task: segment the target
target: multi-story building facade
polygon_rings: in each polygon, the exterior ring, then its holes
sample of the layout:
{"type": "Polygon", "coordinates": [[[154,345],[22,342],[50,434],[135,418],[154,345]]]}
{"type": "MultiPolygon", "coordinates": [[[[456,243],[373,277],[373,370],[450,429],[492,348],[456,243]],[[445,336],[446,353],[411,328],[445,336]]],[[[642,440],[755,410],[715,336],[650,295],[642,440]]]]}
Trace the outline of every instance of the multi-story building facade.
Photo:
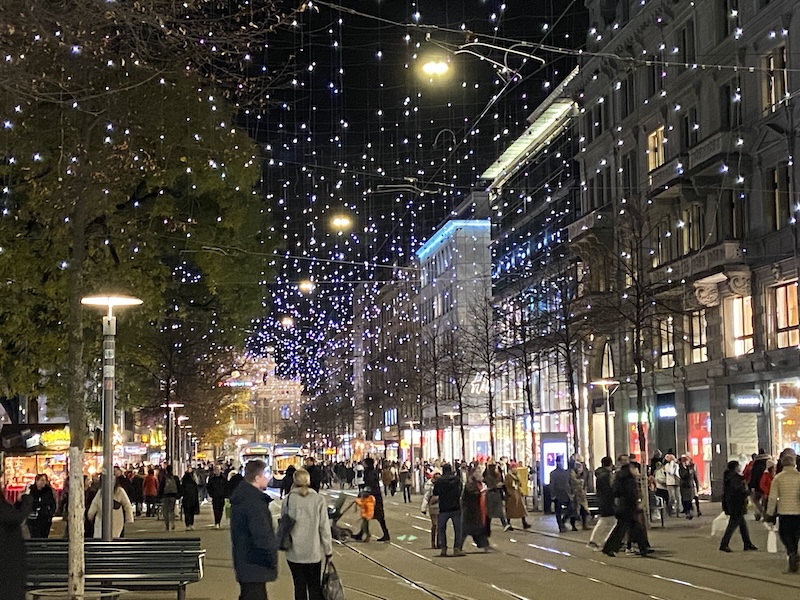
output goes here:
{"type": "MultiPolygon", "coordinates": [[[[796,103],[800,8],[795,2],[775,0],[697,2],[598,0],[588,3],[592,21],[586,61],[562,91],[563,99],[575,101],[579,115],[563,126],[578,136],[572,157],[579,167],[571,184],[580,186],[579,202],[559,214],[578,268],[575,274],[589,314],[606,316],[595,323],[580,356],[585,370],[577,395],[586,397],[588,435],[591,439],[609,407],[615,452],[641,453],[639,433],[646,433],[646,452],[670,450],[690,455],[699,467],[702,487],[719,492],[724,466],[729,459],[744,459],[760,448],[777,454],[784,446],[800,447],[797,424],[800,414],[800,312],[797,297],[797,210],[795,151],[798,117],[796,103]],[[620,384],[610,403],[604,403],[602,389],[587,384],[610,373],[620,384]]],[[[502,208],[511,222],[500,227],[495,263],[499,303],[522,294],[504,284],[503,266],[524,253],[521,237],[532,212],[554,203],[547,176],[528,183],[525,193],[508,193],[524,203],[502,208]]],[[[503,186],[513,186],[522,164],[536,164],[536,152],[504,167],[509,174],[503,186]]],[[[597,444],[592,444],[592,460],[599,461],[597,444]]],[[[539,268],[546,272],[553,264],[543,262],[539,268]]]]}

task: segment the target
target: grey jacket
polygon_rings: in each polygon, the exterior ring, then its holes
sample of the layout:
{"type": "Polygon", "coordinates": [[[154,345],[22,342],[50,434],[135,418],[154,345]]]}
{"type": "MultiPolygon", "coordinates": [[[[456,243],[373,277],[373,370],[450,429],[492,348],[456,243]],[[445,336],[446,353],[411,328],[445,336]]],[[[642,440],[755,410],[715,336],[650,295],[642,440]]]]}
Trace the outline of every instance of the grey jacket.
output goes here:
{"type": "Polygon", "coordinates": [[[288,515],[295,520],[291,535],[291,544],[286,553],[286,559],[290,562],[307,564],[321,562],[328,556],[332,554],[332,546],[331,527],[329,521],[326,502],[322,496],[310,488],[306,496],[301,496],[297,489],[293,489],[282,501],[281,516],[288,515]]]}

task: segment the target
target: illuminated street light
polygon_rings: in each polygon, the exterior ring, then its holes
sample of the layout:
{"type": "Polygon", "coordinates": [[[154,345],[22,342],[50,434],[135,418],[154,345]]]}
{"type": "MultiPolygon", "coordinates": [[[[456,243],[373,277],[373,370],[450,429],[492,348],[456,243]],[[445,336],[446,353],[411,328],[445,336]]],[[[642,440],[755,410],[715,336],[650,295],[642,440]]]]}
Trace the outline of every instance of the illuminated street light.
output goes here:
{"type": "Polygon", "coordinates": [[[286,316],[281,319],[281,325],[286,329],[290,329],[294,327],[294,319],[290,316],[286,316]]]}
{"type": "Polygon", "coordinates": [[[141,299],[129,296],[105,295],[107,296],[89,296],[81,299],[81,304],[107,309],[107,314],[102,318],[103,336],[103,396],[102,413],[103,435],[103,471],[101,495],[102,505],[101,525],[102,537],[103,541],[111,541],[113,532],[112,518],[114,487],[115,478],[113,472],[113,443],[115,403],[115,352],[116,318],[113,313],[113,307],[126,307],[140,305],[144,302],[141,299]]]}
{"type": "Polygon", "coordinates": [[[447,62],[440,60],[433,60],[425,63],[422,67],[422,71],[427,75],[433,77],[440,77],[446,74],[449,70],[449,65],[447,62]]]}
{"type": "Polygon", "coordinates": [[[311,280],[303,280],[298,284],[298,288],[301,292],[306,293],[310,293],[314,291],[315,287],[315,283],[311,280]]]}
{"type": "Polygon", "coordinates": [[[331,222],[333,227],[340,232],[344,230],[349,229],[352,225],[352,220],[349,216],[345,215],[338,215],[333,218],[331,222]]]}

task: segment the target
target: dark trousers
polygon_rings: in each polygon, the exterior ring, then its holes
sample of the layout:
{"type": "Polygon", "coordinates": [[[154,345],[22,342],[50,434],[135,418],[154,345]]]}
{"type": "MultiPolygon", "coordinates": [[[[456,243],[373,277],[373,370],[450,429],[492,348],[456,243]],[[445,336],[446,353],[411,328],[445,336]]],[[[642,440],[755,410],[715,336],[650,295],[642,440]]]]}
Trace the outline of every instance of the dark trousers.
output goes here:
{"type": "Polygon", "coordinates": [[[403,494],[404,502],[411,502],[411,486],[407,484],[403,484],[403,494]]]}
{"type": "Polygon", "coordinates": [[[292,575],[294,586],[294,596],[295,600],[323,600],[321,581],[321,562],[313,563],[300,563],[288,562],[292,575]]]}
{"type": "Polygon", "coordinates": [[[641,530],[640,522],[637,515],[635,514],[621,517],[617,516],[617,524],[607,538],[603,548],[603,552],[616,552],[620,550],[623,540],[627,534],[630,542],[636,542],[639,547],[640,551],[649,547],[646,537],[641,530]]]}
{"type": "Polygon", "coordinates": [[[27,522],[31,538],[48,538],[52,524],[52,520],[48,518],[29,519],[27,522]]]}
{"type": "Polygon", "coordinates": [[[554,510],[558,527],[560,531],[565,531],[565,514],[569,507],[570,503],[569,499],[563,499],[553,498],[554,510]]]}
{"type": "Polygon", "coordinates": [[[193,526],[195,518],[195,511],[194,507],[190,506],[188,508],[184,506],[183,514],[186,527],[193,526]]]}
{"type": "Polygon", "coordinates": [[[800,541],[800,515],[780,515],[778,531],[780,538],[786,549],[787,555],[797,555],[798,551],[798,541],[800,541]]]}
{"type": "Polygon", "coordinates": [[[224,505],[225,503],[224,498],[212,498],[212,505],[214,520],[215,525],[219,525],[221,522],[224,510],[224,505]]]}
{"type": "Polygon", "coordinates": [[[462,549],[463,541],[461,511],[451,511],[449,512],[440,512],[438,518],[438,544],[441,549],[446,550],[447,546],[447,539],[446,532],[448,520],[452,520],[455,536],[453,548],[462,549]]]}
{"type": "Polygon", "coordinates": [[[728,546],[734,532],[738,528],[740,531],[744,546],[747,547],[752,545],[745,519],[743,514],[739,515],[729,515],[729,522],[721,541],[720,547],[724,548],[728,546]]]}
{"type": "Polygon", "coordinates": [[[267,600],[267,591],[265,582],[249,583],[240,582],[240,593],[239,600],[267,600]]]}
{"type": "Polygon", "coordinates": [[[150,517],[154,516],[155,512],[154,508],[157,502],[157,496],[145,496],[146,514],[147,517],[150,517]]]}

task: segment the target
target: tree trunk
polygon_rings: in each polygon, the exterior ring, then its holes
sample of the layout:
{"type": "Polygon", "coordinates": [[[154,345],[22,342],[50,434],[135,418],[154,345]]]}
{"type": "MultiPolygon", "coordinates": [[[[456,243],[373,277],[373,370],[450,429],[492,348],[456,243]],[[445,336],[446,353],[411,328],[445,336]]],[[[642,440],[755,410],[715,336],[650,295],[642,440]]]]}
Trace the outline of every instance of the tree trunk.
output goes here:
{"type": "Polygon", "coordinates": [[[573,454],[579,454],[579,435],[578,408],[575,389],[575,368],[571,357],[568,352],[566,357],[566,361],[569,391],[570,410],[573,428],[573,454]]]}
{"type": "Polygon", "coordinates": [[[77,197],[75,203],[75,209],[72,219],[72,251],[69,269],[69,322],[67,356],[67,389],[68,413],[70,426],[69,503],[69,561],[68,592],[70,600],[83,600],[85,588],[85,567],[83,549],[84,525],[83,462],[86,433],[85,379],[83,367],[83,332],[81,299],[84,293],[84,264],[86,257],[86,231],[87,211],[85,198],[77,197]]]}
{"type": "Polygon", "coordinates": [[[464,420],[463,397],[459,398],[459,409],[458,407],[460,425],[459,426],[461,446],[461,461],[467,461],[466,448],[464,420]]]}
{"type": "Polygon", "coordinates": [[[439,435],[440,431],[440,417],[439,408],[438,391],[438,387],[437,383],[434,383],[434,401],[435,423],[435,433],[437,453],[437,459],[440,459],[442,456],[442,440],[439,435]]]}
{"type": "Polygon", "coordinates": [[[495,447],[495,426],[494,403],[494,399],[492,390],[493,386],[493,383],[491,375],[489,375],[488,409],[489,423],[490,452],[491,458],[497,459],[495,447]]]}

